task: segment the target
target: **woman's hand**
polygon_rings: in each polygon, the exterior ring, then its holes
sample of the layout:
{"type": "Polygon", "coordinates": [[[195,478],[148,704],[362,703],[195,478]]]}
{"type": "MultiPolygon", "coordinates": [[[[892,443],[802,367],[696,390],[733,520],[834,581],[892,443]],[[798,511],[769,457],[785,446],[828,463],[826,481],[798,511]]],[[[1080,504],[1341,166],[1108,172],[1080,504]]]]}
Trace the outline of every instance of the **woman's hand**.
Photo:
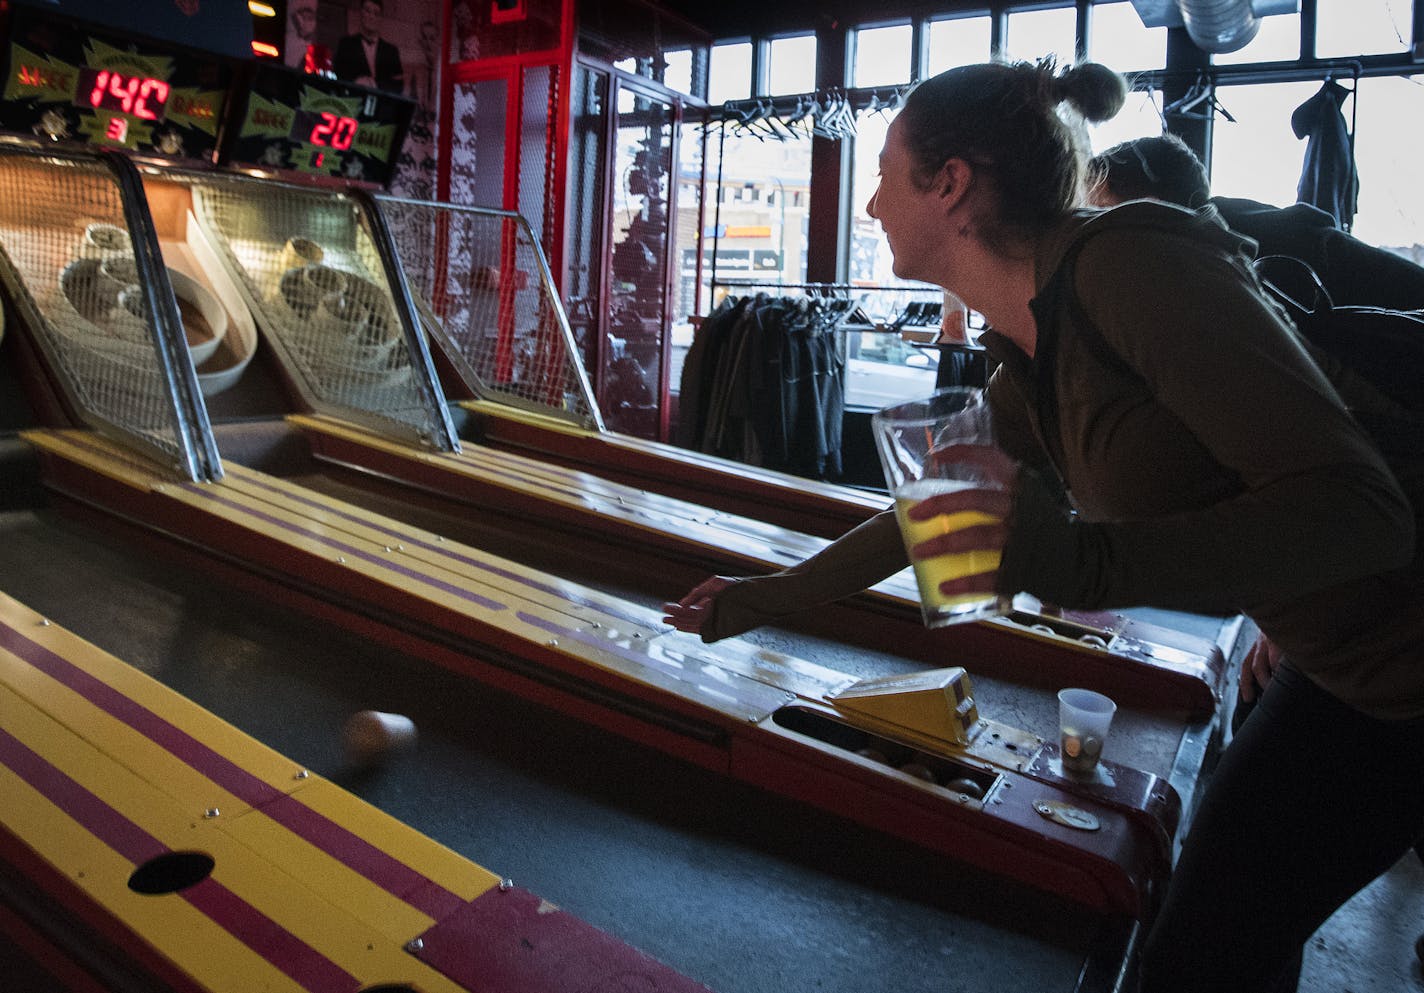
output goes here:
{"type": "Polygon", "coordinates": [[[665,613],[663,621],[671,624],[678,630],[693,634],[700,634],[703,625],[710,614],[712,603],[716,596],[734,582],[733,577],[713,576],[702,582],[677,602],[668,602],[663,605],[665,613]]]}
{"type": "Polygon", "coordinates": [[[1241,700],[1246,703],[1252,702],[1260,691],[1264,691],[1271,681],[1282,660],[1282,652],[1263,634],[1259,634],[1254,644],[1248,651],[1242,663],[1239,678],[1239,691],[1241,700]]]}

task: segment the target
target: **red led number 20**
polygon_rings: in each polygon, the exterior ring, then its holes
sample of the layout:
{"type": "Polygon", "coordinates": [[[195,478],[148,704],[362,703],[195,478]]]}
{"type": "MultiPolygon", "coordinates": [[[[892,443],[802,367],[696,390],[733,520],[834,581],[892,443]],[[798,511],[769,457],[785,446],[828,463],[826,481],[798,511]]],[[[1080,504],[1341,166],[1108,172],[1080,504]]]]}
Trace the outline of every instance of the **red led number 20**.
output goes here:
{"type": "Polygon", "coordinates": [[[158,120],[158,113],[148,105],[152,102],[161,110],[166,102],[170,88],[169,84],[159,79],[128,76],[104,69],[95,78],[95,84],[90,96],[91,106],[100,107],[109,99],[111,107],[145,120],[158,120]]]}
{"type": "Polygon", "coordinates": [[[358,121],[349,117],[339,117],[329,112],[320,112],[321,122],[314,126],[309,137],[312,144],[329,146],[339,150],[345,150],[350,148],[358,128],[358,121]]]}

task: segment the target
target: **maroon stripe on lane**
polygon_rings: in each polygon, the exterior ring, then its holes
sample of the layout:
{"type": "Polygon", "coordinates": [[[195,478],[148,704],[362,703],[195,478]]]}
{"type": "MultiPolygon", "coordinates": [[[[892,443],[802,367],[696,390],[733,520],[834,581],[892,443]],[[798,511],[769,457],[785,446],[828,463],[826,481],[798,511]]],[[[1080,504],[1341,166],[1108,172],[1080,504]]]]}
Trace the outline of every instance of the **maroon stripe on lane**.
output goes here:
{"type": "MultiPolygon", "coordinates": [[[[218,882],[210,877],[173,895],[181,897],[271,965],[312,993],[351,993],[362,986],[356,978],[218,882]]],[[[132,864],[141,865],[173,850],[6,731],[0,728],[0,764],[5,765],[87,831],[132,864]]]]}
{"type": "Polygon", "coordinates": [[[459,896],[437,884],[334,821],[296,801],[82,669],[8,625],[0,624],[0,647],[78,693],[99,708],[160,745],[184,763],[370,881],[425,914],[438,920],[465,902],[459,896]]]}
{"type": "Polygon", "coordinates": [[[507,605],[404,565],[388,557],[371,553],[308,528],[294,525],[242,503],[220,495],[196,484],[184,484],[184,488],[207,499],[255,517],[277,528],[309,538],[347,555],[364,560],[433,586],[456,597],[496,611],[507,609],[507,605]]]}
{"type": "Polygon", "coordinates": [[[48,799],[81,826],[131,862],[140,864],[169,851],[167,846],[136,825],[4,729],[0,727],[0,762],[48,799]]]}
{"type": "Polygon", "coordinates": [[[437,921],[459,909],[465,902],[461,897],[408,866],[393,859],[389,854],[290,796],[282,796],[262,809],[264,813],[299,836],[310,841],[320,839],[319,847],[326,853],[371,882],[437,921]]]}
{"type": "Polygon", "coordinates": [[[247,946],[306,989],[326,993],[353,993],[364,985],[359,980],[232,892],[210,877],[182,891],[181,895],[193,906],[226,930],[242,939],[247,946]]]}
{"type": "Polygon", "coordinates": [[[269,802],[279,796],[280,792],[195,738],[56,653],[32,640],[12,626],[0,623],[0,647],[16,655],[35,668],[76,692],[99,708],[152,740],[226,790],[254,806],[269,802]]]}
{"type": "Polygon", "coordinates": [[[642,993],[710,993],[707,987],[677,972],[647,954],[522,890],[494,888],[469,903],[459,914],[422,934],[422,946],[414,955],[467,989],[490,991],[541,991],[545,993],[587,993],[594,990],[638,991],[642,993]]]}

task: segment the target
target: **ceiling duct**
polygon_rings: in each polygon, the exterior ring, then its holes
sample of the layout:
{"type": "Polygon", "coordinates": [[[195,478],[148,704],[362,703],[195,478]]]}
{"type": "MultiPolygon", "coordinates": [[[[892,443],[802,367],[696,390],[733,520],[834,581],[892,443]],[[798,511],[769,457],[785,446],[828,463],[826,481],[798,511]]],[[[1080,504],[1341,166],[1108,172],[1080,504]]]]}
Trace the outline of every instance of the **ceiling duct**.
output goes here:
{"type": "Polygon", "coordinates": [[[1237,51],[1249,43],[1258,33],[1261,21],[1254,11],[1251,0],[1179,0],[1181,16],[1190,37],[1197,47],[1208,53],[1227,53],[1237,51]]]}
{"type": "Polygon", "coordinates": [[[1300,12],[1300,0],[1130,0],[1146,27],[1187,28],[1191,39],[1196,46],[1209,53],[1225,53],[1240,50],[1257,35],[1262,17],[1300,12]]]}

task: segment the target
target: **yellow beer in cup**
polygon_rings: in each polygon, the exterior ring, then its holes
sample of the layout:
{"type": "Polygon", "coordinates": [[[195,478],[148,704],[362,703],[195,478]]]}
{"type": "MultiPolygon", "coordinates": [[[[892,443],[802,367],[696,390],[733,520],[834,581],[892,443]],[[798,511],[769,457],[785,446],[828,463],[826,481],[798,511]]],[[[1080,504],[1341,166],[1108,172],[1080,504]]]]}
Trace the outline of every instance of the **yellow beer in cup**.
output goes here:
{"type": "MultiPolygon", "coordinates": [[[[876,443],[907,552],[930,539],[972,526],[999,523],[999,518],[979,511],[963,511],[937,515],[927,520],[910,520],[909,509],[931,497],[968,489],[999,488],[1005,485],[971,454],[975,448],[992,447],[990,416],[979,389],[957,387],[939,391],[927,398],[888,407],[876,413],[872,420],[876,443]]],[[[925,622],[930,627],[1002,615],[1011,608],[1011,599],[990,593],[969,593],[946,596],[940,589],[942,582],[998,571],[1001,552],[996,547],[912,560],[925,622]]]]}
{"type": "MultiPolygon", "coordinates": [[[[940,589],[943,582],[997,570],[1001,551],[986,549],[911,560],[922,603],[928,615],[947,611],[950,615],[991,607],[996,599],[995,594],[969,593],[947,596],[940,589]]],[[[936,515],[926,520],[912,520],[908,515],[909,509],[932,496],[975,487],[975,483],[949,479],[922,479],[905,484],[895,491],[895,512],[908,553],[916,546],[938,536],[976,525],[998,523],[998,518],[975,510],[936,515]]]]}

